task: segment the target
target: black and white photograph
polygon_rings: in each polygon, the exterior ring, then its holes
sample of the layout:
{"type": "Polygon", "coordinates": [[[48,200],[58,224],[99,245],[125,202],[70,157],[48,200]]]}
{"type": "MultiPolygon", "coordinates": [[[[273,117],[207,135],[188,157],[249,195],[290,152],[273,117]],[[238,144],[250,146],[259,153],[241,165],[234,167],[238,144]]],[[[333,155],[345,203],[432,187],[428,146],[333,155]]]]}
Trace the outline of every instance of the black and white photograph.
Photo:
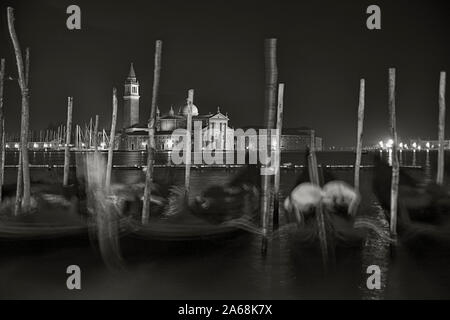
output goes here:
{"type": "Polygon", "coordinates": [[[241,317],[255,319],[281,316],[277,301],[332,300],[450,300],[450,111],[446,111],[450,65],[450,2],[438,0],[314,0],[0,0],[0,300],[172,300],[163,313],[188,319],[241,317]]]}

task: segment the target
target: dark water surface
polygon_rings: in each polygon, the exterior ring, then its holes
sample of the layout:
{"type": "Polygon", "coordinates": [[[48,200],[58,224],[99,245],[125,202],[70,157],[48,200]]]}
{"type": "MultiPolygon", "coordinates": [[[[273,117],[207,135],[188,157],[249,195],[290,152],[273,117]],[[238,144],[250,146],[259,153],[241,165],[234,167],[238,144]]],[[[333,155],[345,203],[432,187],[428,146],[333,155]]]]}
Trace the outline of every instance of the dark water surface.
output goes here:
{"type": "MultiPolygon", "coordinates": [[[[127,265],[122,271],[108,270],[104,265],[96,248],[89,246],[68,247],[61,249],[42,248],[27,252],[10,250],[11,244],[0,242],[0,298],[72,298],[197,299],[213,299],[217,298],[234,299],[246,298],[251,299],[299,299],[322,298],[343,299],[450,298],[450,252],[429,255],[425,252],[411,252],[400,246],[391,252],[388,242],[371,230],[363,249],[337,252],[337,266],[326,275],[322,271],[320,257],[317,251],[303,249],[295,240],[295,228],[287,224],[286,217],[281,211],[279,232],[270,240],[266,257],[261,256],[261,236],[252,234],[245,234],[232,238],[207,244],[192,242],[175,246],[156,241],[151,243],[137,242],[140,251],[149,251],[145,256],[137,257],[127,254],[127,247],[123,248],[127,265]],[[66,267],[73,264],[80,266],[82,275],[82,290],[69,291],[66,286],[66,267]],[[381,277],[382,285],[380,290],[369,290],[366,286],[366,270],[369,265],[378,265],[382,271],[381,277]]],[[[192,170],[191,185],[191,195],[198,194],[209,186],[224,184],[237,170],[214,169],[192,170]]],[[[359,214],[378,219],[386,232],[388,226],[372,192],[371,185],[372,169],[363,169],[361,175],[361,192],[363,199],[359,214]]],[[[142,170],[114,170],[113,182],[132,183],[145,179],[142,170]]],[[[352,154],[334,152],[329,155],[321,154],[318,161],[327,164],[352,164],[352,154]]],[[[302,170],[282,170],[281,189],[284,198],[302,170]]],[[[34,180],[62,179],[62,169],[47,170],[34,168],[31,173],[34,180]]],[[[434,178],[434,166],[428,165],[423,170],[409,169],[411,175],[424,180],[434,178]]],[[[417,152],[415,165],[424,165],[435,161],[434,153],[417,152]]],[[[340,179],[353,184],[353,171],[338,169],[332,172],[340,179]]],[[[138,152],[116,157],[119,164],[122,158],[132,157],[145,164],[145,155],[138,152]]],[[[6,168],[6,183],[15,181],[16,169],[6,168]]],[[[176,182],[182,184],[184,177],[183,169],[175,169],[176,182]]],[[[59,163],[60,157],[46,155],[47,162],[59,163]]],[[[165,175],[165,168],[156,168],[157,178],[165,175]]],[[[404,156],[404,162],[412,162],[412,153],[404,156]]],[[[14,154],[9,154],[9,160],[12,165],[14,154]]],[[[41,155],[38,164],[46,164],[41,155]]],[[[364,162],[369,163],[371,158],[365,155],[364,162]]]]}

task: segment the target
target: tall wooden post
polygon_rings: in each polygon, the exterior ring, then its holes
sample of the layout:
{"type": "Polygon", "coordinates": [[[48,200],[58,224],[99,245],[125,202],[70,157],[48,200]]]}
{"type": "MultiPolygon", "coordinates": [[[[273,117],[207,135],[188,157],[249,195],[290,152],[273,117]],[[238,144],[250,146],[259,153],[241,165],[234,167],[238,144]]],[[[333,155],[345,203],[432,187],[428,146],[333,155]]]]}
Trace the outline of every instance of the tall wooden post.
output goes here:
{"type": "Polygon", "coordinates": [[[72,117],[73,101],[73,97],[68,97],[67,117],[66,136],[65,148],[64,163],[64,165],[63,186],[67,186],[69,181],[70,161],[70,145],[71,141],[70,136],[71,138],[72,117]]]}
{"type": "Polygon", "coordinates": [[[152,95],[151,108],[150,117],[148,125],[149,129],[149,140],[147,146],[147,168],[145,184],[144,196],[142,214],[142,224],[147,224],[150,214],[151,187],[153,180],[154,155],[155,153],[155,136],[156,116],[156,112],[158,97],[160,77],[161,64],[162,42],[161,40],[157,40],[155,46],[154,73],[154,77],[152,95]]]}
{"type": "Polygon", "coordinates": [[[398,149],[398,143],[396,123],[396,115],[395,96],[396,72],[395,68],[389,68],[389,105],[390,125],[390,129],[393,142],[392,149],[392,173],[391,192],[390,221],[390,229],[392,237],[396,239],[397,231],[397,219],[398,197],[399,172],[398,149]]]}
{"type": "Polygon", "coordinates": [[[5,72],[5,59],[2,58],[0,62],[0,135],[1,133],[0,140],[0,204],[2,200],[2,190],[4,179],[4,159],[5,153],[4,155],[5,145],[4,126],[3,103],[4,86],[5,72]]]}
{"type": "Polygon", "coordinates": [[[75,139],[74,144],[77,151],[78,151],[79,144],[78,146],[79,139],[78,134],[79,128],[77,123],[75,126],[75,134],[74,141],[75,139]]]}
{"type": "MultiPolygon", "coordinates": [[[[267,131],[267,142],[266,151],[270,154],[272,147],[270,132],[275,126],[276,108],[276,90],[278,78],[277,57],[277,39],[265,39],[265,57],[265,120],[267,131]]],[[[267,240],[269,213],[270,213],[272,189],[271,182],[271,176],[266,173],[262,177],[262,186],[261,209],[262,209],[261,224],[263,233],[262,246],[262,254],[265,255],[267,250],[267,240]]]]}
{"type": "Polygon", "coordinates": [[[97,154],[98,152],[98,133],[99,117],[97,114],[95,117],[94,134],[94,142],[93,140],[94,146],[94,150],[97,154]]]}
{"type": "Polygon", "coordinates": [[[362,149],[363,127],[364,118],[365,96],[365,80],[361,78],[360,83],[359,96],[358,113],[357,136],[356,155],[355,166],[354,179],[354,183],[355,189],[359,191],[360,179],[360,175],[361,157],[362,149]]]}
{"type": "MultiPolygon", "coordinates": [[[[322,203],[319,203],[315,210],[318,229],[319,243],[321,251],[323,264],[325,272],[327,272],[329,263],[329,250],[328,246],[327,235],[325,225],[325,219],[322,206],[322,203]]],[[[315,138],[315,134],[313,130],[311,137],[310,150],[308,157],[308,165],[310,181],[314,184],[320,187],[320,182],[316,154],[315,138]]]]}
{"type": "Polygon", "coordinates": [[[0,203],[2,200],[1,196],[2,192],[2,186],[4,181],[4,177],[5,159],[5,145],[6,141],[5,134],[5,121],[3,118],[2,123],[2,136],[1,153],[0,172],[1,173],[0,192],[0,203]]]}
{"type": "Polygon", "coordinates": [[[81,148],[81,129],[80,125],[77,125],[77,145],[80,150],[81,148]]]}
{"type": "Polygon", "coordinates": [[[29,167],[29,163],[28,146],[29,138],[28,134],[29,128],[29,102],[30,98],[29,91],[29,85],[30,63],[30,51],[28,47],[26,48],[25,63],[25,82],[26,88],[25,92],[26,108],[24,108],[24,124],[25,128],[24,131],[25,135],[24,140],[23,147],[24,152],[22,153],[23,187],[23,197],[22,201],[23,211],[27,212],[30,208],[31,187],[31,183],[29,167]]]}
{"type": "Polygon", "coordinates": [[[28,132],[29,110],[29,89],[28,85],[29,73],[29,49],[26,50],[26,66],[24,66],[22,54],[19,42],[14,25],[14,9],[10,7],[7,8],[8,26],[10,35],[13,45],[15,53],[17,67],[18,71],[19,83],[22,95],[21,127],[21,152],[23,176],[23,201],[22,199],[23,210],[28,211],[30,206],[30,179],[28,155],[28,132]]]}
{"type": "Polygon", "coordinates": [[[110,140],[108,154],[107,167],[105,185],[106,190],[109,194],[110,190],[111,181],[112,167],[113,155],[114,147],[116,126],[117,116],[117,103],[118,105],[117,96],[117,92],[116,88],[113,88],[113,107],[112,120],[111,127],[110,140]]]}
{"type": "Polygon", "coordinates": [[[17,170],[17,178],[16,195],[14,213],[17,217],[21,212],[22,205],[23,185],[23,164],[22,151],[20,147],[19,149],[19,158],[17,170]]]}
{"type": "Polygon", "coordinates": [[[445,141],[445,116],[446,106],[445,102],[446,80],[446,72],[442,71],[440,74],[439,93],[439,122],[438,131],[439,129],[438,136],[439,142],[438,157],[438,161],[436,183],[442,185],[444,181],[444,171],[445,145],[444,147],[445,141]]]}
{"type": "Polygon", "coordinates": [[[190,180],[191,158],[191,151],[192,145],[191,141],[192,133],[192,108],[194,96],[194,90],[190,89],[188,92],[188,97],[187,101],[188,109],[187,119],[186,142],[186,146],[185,151],[186,149],[185,166],[185,185],[186,195],[188,199],[190,188],[190,180]]]}
{"type": "Polygon", "coordinates": [[[273,231],[277,230],[279,225],[279,213],[280,179],[280,172],[281,150],[281,139],[283,123],[283,111],[284,103],[283,105],[284,93],[284,83],[280,83],[278,86],[278,103],[277,107],[276,142],[276,148],[275,152],[276,156],[275,163],[274,193],[274,201],[273,224],[273,231]]]}

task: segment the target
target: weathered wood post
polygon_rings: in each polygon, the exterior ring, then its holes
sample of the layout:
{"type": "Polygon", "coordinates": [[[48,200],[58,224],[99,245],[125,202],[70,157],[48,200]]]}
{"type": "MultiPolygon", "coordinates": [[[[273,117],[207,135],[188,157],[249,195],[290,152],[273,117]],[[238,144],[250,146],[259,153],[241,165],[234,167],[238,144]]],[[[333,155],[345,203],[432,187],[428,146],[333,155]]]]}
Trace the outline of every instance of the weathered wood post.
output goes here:
{"type": "Polygon", "coordinates": [[[30,206],[30,178],[28,154],[28,133],[29,111],[29,89],[28,85],[29,75],[29,49],[26,50],[26,65],[24,66],[22,54],[18,38],[16,34],[14,23],[14,9],[8,6],[7,10],[8,26],[11,39],[14,48],[18,72],[19,84],[21,90],[22,98],[21,125],[21,141],[20,143],[22,164],[23,176],[23,196],[22,203],[24,211],[28,211],[30,206]]]}
{"type": "Polygon", "coordinates": [[[75,126],[75,140],[74,142],[76,150],[78,151],[79,145],[79,127],[77,123],[75,126]]]}
{"type": "Polygon", "coordinates": [[[151,188],[153,180],[153,172],[155,153],[155,137],[156,115],[156,111],[158,98],[160,77],[161,66],[162,40],[157,40],[155,44],[154,73],[154,79],[153,84],[150,117],[148,125],[149,131],[149,140],[147,146],[147,168],[145,184],[144,196],[142,214],[142,223],[144,224],[148,223],[150,212],[151,188]]]}
{"type": "Polygon", "coordinates": [[[22,206],[21,207],[22,202],[23,188],[23,175],[22,164],[23,166],[22,159],[22,152],[20,148],[19,150],[19,158],[17,170],[17,178],[16,195],[14,213],[16,216],[20,214],[22,206]]]}
{"type": "Polygon", "coordinates": [[[113,154],[115,142],[116,120],[117,122],[117,106],[118,102],[117,99],[117,92],[116,88],[113,88],[113,109],[111,127],[110,140],[108,152],[107,169],[106,173],[105,186],[107,193],[111,192],[110,191],[111,180],[112,168],[113,154]]]}
{"type": "Polygon", "coordinates": [[[2,200],[2,190],[4,179],[4,162],[5,152],[4,154],[5,146],[4,126],[3,105],[4,80],[5,78],[5,59],[2,58],[0,62],[0,135],[1,133],[0,142],[0,204],[2,200]]]}
{"type": "Polygon", "coordinates": [[[70,145],[71,141],[70,136],[71,138],[72,117],[73,101],[73,97],[68,97],[67,117],[66,136],[65,148],[64,159],[64,169],[63,182],[63,186],[67,186],[69,181],[70,161],[70,145]]]}
{"type": "MultiPolygon", "coordinates": [[[[5,145],[6,141],[5,134],[5,121],[3,118],[2,123],[2,139],[1,158],[0,168],[1,178],[1,182],[0,187],[3,185],[4,179],[5,158],[5,145]]],[[[2,190],[2,188],[0,188],[0,203],[2,200],[1,196],[2,190]]]]}
{"type": "Polygon", "coordinates": [[[186,137],[186,146],[185,150],[186,154],[185,161],[186,161],[185,166],[185,182],[186,198],[188,199],[190,188],[190,180],[191,158],[191,149],[192,145],[191,141],[192,133],[192,108],[194,96],[194,90],[190,89],[188,92],[187,106],[188,106],[187,122],[186,137]]]}
{"type": "Polygon", "coordinates": [[[439,116],[438,137],[439,141],[438,158],[437,172],[436,183],[442,185],[444,181],[445,148],[444,143],[445,145],[445,116],[446,106],[445,102],[446,80],[446,72],[442,71],[440,74],[439,93],[439,116]]]}
{"type": "MultiPolygon", "coordinates": [[[[265,120],[267,132],[267,143],[266,150],[270,155],[272,148],[272,144],[270,132],[275,126],[276,116],[276,95],[278,78],[277,55],[277,39],[272,38],[265,40],[265,49],[264,47],[265,58],[265,120]]],[[[262,177],[262,187],[261,208],[262,212],[261,219],[261,223],[263,235],[262,242],[262,254],[265,255],[267,251],[267,238],[269,218],[271,203],[272,188],[271,183],[271,176],[266,172],[262,177]]]]}
{"type": "MultiPolygon", "coordinates": [[[[325,273],[327,272],[329,264],[329,251],[326,231],[325,224],[325,220],[322,205],[320,202],[315,211],[318,229],[319,243],[321,251],[322,259],[325,273]]],[[[308,156],[308,163],[309,175],[311,183],[316,185],[320,187],[320,182],[316,154],[315,137],[315,133],[312,131],[310,147],[310,152],[308,156]]]]}
{"type": "Polygon", "coordinates": [[[82,144],[81,146],[82,142],[81,130],[81,126],[79,125],[77,125],[77,131],[78,147],[80,149],[82,149],[82,144]]]}
{"type": "Polygon", "coordinates": [[[397,219],[398,197],[399,172],[398,149],[398,144],[396,122],[395,90],[396,78],[396,68],[389,68],[389,105],[390,125],[390,129],[393,142],[392,149],[392,170],[391,193],[390,218],[390,226],[391,236],[395,239],[397,235],[397,219]]]}
{"type": "Polygon", "coordinates": [[[365,80],[361,78],[360,83],[359,96],[358,113],[357,136],[356,154],[354,178],[354,185],[356,190],[359,191],[360,179],[360,175],[361,157],[362,149],[363,127],[364,118],[365,96],[365,80]]]}
{"type": "MultiPolygon", "coordinates": [[[[15,215],[18,215],[22,210],[27,212],[29,207],[24,205],[25,200],[24,193],[26,182],[24,172],[24,160],[23,156],[25,155],[28,164],[28,145],[25,153],[23,152],[22,145],[22,133],[25,132],[27,145],[28,143],[28,118],[27,113],[23,113],[23,107],[22,109],[22,115],[26,117],[26,121],[24,122],[27,128],[23,128],[22,122],[23,118],[22,117],[21,124],[20,144],[19,151],[19,159],[17,177],[16,191],[15,210],[15,215]]],[[[25,82],[28,87],[30,60],[29,48],[26,49],[25,72],[25,82]]],[[[23,95],[22,97],[22,108],[23,106],[23,95]]],[[[30,182],[30,179],[28,179],[28,186],[30,182]]]]}
{"type": "Polygon", "coordinates": [[[274,201],[273,224],[273,230],[276,231],[279,225],[279,214],[280,180],[280,172],[281,150],[281,139],[283,123],[283,111],[284,103],[283,105],[284,93],[284,83],[280,83],[278,86],[278,103],[277,108],[276,141],[275,145],[276,149],[275,167],[274,190],[274,201]]]}

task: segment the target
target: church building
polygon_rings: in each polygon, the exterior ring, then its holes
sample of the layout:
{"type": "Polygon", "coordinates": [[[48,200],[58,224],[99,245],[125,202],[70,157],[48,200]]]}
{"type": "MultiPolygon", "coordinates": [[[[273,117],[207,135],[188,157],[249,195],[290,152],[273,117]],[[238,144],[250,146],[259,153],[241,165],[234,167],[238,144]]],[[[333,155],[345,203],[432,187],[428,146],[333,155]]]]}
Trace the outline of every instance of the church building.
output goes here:
{"type": "MultiPolygon", "coordinates": [[[[148,132],[147,121],[140,122],[139,115],[139,83],[136,76],[133,64],[131,64],[129,74],[125,82],[122,132],[120,136],[119,149],[124,150],[145,150],[148,142],[148,132]]],[[[218,106],[215,113],[199,114],[199,110],[196,105],[192,105],[192,132],[198,129],[202,136],[202,142],[201,149],[208,148],[215,150],[228,150],[232,149],[234,144],[233,135],[234,131],[229,125],[229,119],[227,113],[223,114],[218,106]]],[[[187,102],[176,114],[172,105],[166,113],[162,114],[158,106],[156,114],[156,121],[155,142],[157,151],[166,150],[171,150],[173,146],[182,140],[184,136],[183,130],[176,129],[186,129],[187,123],[188,106],[187,102]]]]}

